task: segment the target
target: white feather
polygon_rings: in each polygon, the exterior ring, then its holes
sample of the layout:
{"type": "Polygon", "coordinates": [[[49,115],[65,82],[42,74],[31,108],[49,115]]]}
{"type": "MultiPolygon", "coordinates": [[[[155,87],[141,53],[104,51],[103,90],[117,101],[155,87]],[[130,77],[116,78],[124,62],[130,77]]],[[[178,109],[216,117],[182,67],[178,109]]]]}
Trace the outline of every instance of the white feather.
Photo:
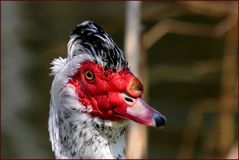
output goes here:
{"type": "Polygon", "coordinates": [[[126,123],[114,122],[107,120],[103,120],[97,117],[91,117],[89,113],[93,110],[91,106],[85,106],[78,100],[78,96],[75,91],[75,87],[68,83],[71,76],[76,73],[80,66],[81,62],[88,61],[93,61],[93,57],[87,54],[81,54],[76,56],[75,56],[69,61],[60,57],[52,62],[53,65],[52,70],[54,77],[52,84],[51,93],[51,99],[49,120],[49,124],[50,140],[52,143],[52,150],[54,151],[56,158],[115,158],[120,155],[124,159],[123,149],[125,146],[125,135],[123,134],[118,136],[114,141],[118,141],[115,143],[104,136],[112,134],[112,137],[116,136],[120,133],[115,132],[117,129],[121,129],[125,127],[126,123]],[[70,150],[66,148],[62,144],[62,135],[70,137],[68,144],[72,141],[76,142],[76,146],[70,150]],[[101,133],[94,128],[97,123],[99,126],[103,126],[106,128],[111,128],[114,132],[105,130],[106,133],[101,133]],[[70,132],[69,123],[71,122],[76,128],[76,132],[70,132]],[[69,111],[71,115],[69,119],[64,119],[64,113],[69,111]],[[95,142],[92,144],[86,145],[86,142],[91,140],[93,135],[95,142]],[[79,137],[80,132],[86,135],[83,137],[79,137]],[[73,150],[76,154],[74,157],[71,155],[73,150]],[[59,123],[60,119],[63,119],[63,123],[59,123]]]}
{"type": "Polygon", "coordinates": [[[57,58],[56,58],[52,61],[51,66],[52,64],[51,70],[51,74],[54,75],[59,72],[62,68],[64,66],[65,66],[67,61],[66,58],[64,59],[61,57],[57,58]]]}

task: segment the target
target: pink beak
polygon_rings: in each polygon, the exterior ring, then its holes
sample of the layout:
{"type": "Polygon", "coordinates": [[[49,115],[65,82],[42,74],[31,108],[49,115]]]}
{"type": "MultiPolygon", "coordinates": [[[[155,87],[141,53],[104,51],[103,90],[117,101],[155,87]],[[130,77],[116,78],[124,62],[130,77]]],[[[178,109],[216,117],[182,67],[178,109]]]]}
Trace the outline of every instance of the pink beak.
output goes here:
{"type": "Polygon", "coordinates": [[[134,76],[130,73],[130,78],[125,90],[122,92],[116,92],[109,95],[109,98],[112,103],[119,107],[115,107],[113,111],[115,112],[117,117],[119,117],[123,119],[128,119],[147,126],[159,127],[160,128],[164,126],[166,122],[166,118],[159,112],[154,109],[145,102],[144,101],[141,97],[142,97],[143,90],[143,86],[139,80],[139,79],[134,76]],[[115,100],[118,99],[119,101],[115,100]]]}
{"type": "Polygon", "coordinates": [[[125,100],[126,106],[127,106],[125,111],[121,110],[115,110],[122,118],[129,119],[138,123],[148,126],[158,127],[161,128],[165,125],[166,121],[166,118],[159,112],[154,109],[146,103],[144,102],[142,98],[134,98],[130,97],[127,95],[122,93],[121,96],[123,100],[124,102],[125,100]]]}

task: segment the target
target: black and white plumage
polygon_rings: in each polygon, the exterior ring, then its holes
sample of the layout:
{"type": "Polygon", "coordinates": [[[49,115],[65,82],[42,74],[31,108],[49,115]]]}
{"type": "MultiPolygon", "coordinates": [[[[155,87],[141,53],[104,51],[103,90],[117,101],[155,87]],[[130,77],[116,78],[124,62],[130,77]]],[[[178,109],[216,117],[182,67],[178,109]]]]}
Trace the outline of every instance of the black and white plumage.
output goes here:
{"type": "Polygon", "coordinates": [[[56,158],[112,158],[117,159],[125,158],[125,130],[128,118],[129,119],[144,125],[160,127],[164,125],[166,121],[165,117],[145,103],[142,99],[143,87],[139,80],[131,73],[128,67],[128,63],[122,51],[117,46],[106,32],[96,24],[90,21],[86,21],[77,26],[70,36],[70,40],[68,44],[68,51],[67,58],[61,58],[55,59],[52,63],[52,74],[54,78],[51,89],[51,98],[49,118],[49,127],[50,139],[56,158]]]}
{"type": "Polygon", "coordinates": [[[90,21],[86,21],[75,28],[70,37],[71,39],[68,44],[68,54],[68,58],[72,59],[72,57],[82,53],[86,53],[94,57],[95,62],[101,65],[106,69],[114,70],[119,69],[123,69],[128,67],[128,63],[123,53],[114,42],[110,36],[105,32],[104,32],[102,28],[96,24],[90,21]]]}

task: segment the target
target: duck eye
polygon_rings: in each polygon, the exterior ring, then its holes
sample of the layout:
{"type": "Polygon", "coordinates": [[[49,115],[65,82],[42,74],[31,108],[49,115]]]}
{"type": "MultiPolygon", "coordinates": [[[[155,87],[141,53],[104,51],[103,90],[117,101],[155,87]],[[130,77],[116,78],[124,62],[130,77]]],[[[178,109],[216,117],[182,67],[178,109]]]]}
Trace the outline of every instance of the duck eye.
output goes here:
{"type": "Polygon", "coordinates": [[[94,79],[94,75],[92,71],[88,70],[85,72],[85,76],[87,80],[92,81],[94,79]]]}

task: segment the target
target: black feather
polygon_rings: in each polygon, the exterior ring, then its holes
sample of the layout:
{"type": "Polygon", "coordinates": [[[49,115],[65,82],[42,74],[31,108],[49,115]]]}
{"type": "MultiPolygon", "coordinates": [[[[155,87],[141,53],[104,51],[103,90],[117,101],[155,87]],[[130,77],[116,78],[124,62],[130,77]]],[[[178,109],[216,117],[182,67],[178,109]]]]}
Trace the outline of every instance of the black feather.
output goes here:
{"type": "Polygon", "coordinates": [[[110,36],[99,26],[93,22],[89,21],[86,21],[77,26],[72,32],[70,37],[70,41],[71,43],[67,46],[71,48],[70,49],[73,55],[70,55],[73,57],[79,54],[87,54],[91,55],[94,59],[96,63],[100,64],[104,64],[103,68],[112,70],[113,71],[117,70],[117,66],[123,69],[128,67],[128,63],[123,53],[114,42],[110,36]]]}

